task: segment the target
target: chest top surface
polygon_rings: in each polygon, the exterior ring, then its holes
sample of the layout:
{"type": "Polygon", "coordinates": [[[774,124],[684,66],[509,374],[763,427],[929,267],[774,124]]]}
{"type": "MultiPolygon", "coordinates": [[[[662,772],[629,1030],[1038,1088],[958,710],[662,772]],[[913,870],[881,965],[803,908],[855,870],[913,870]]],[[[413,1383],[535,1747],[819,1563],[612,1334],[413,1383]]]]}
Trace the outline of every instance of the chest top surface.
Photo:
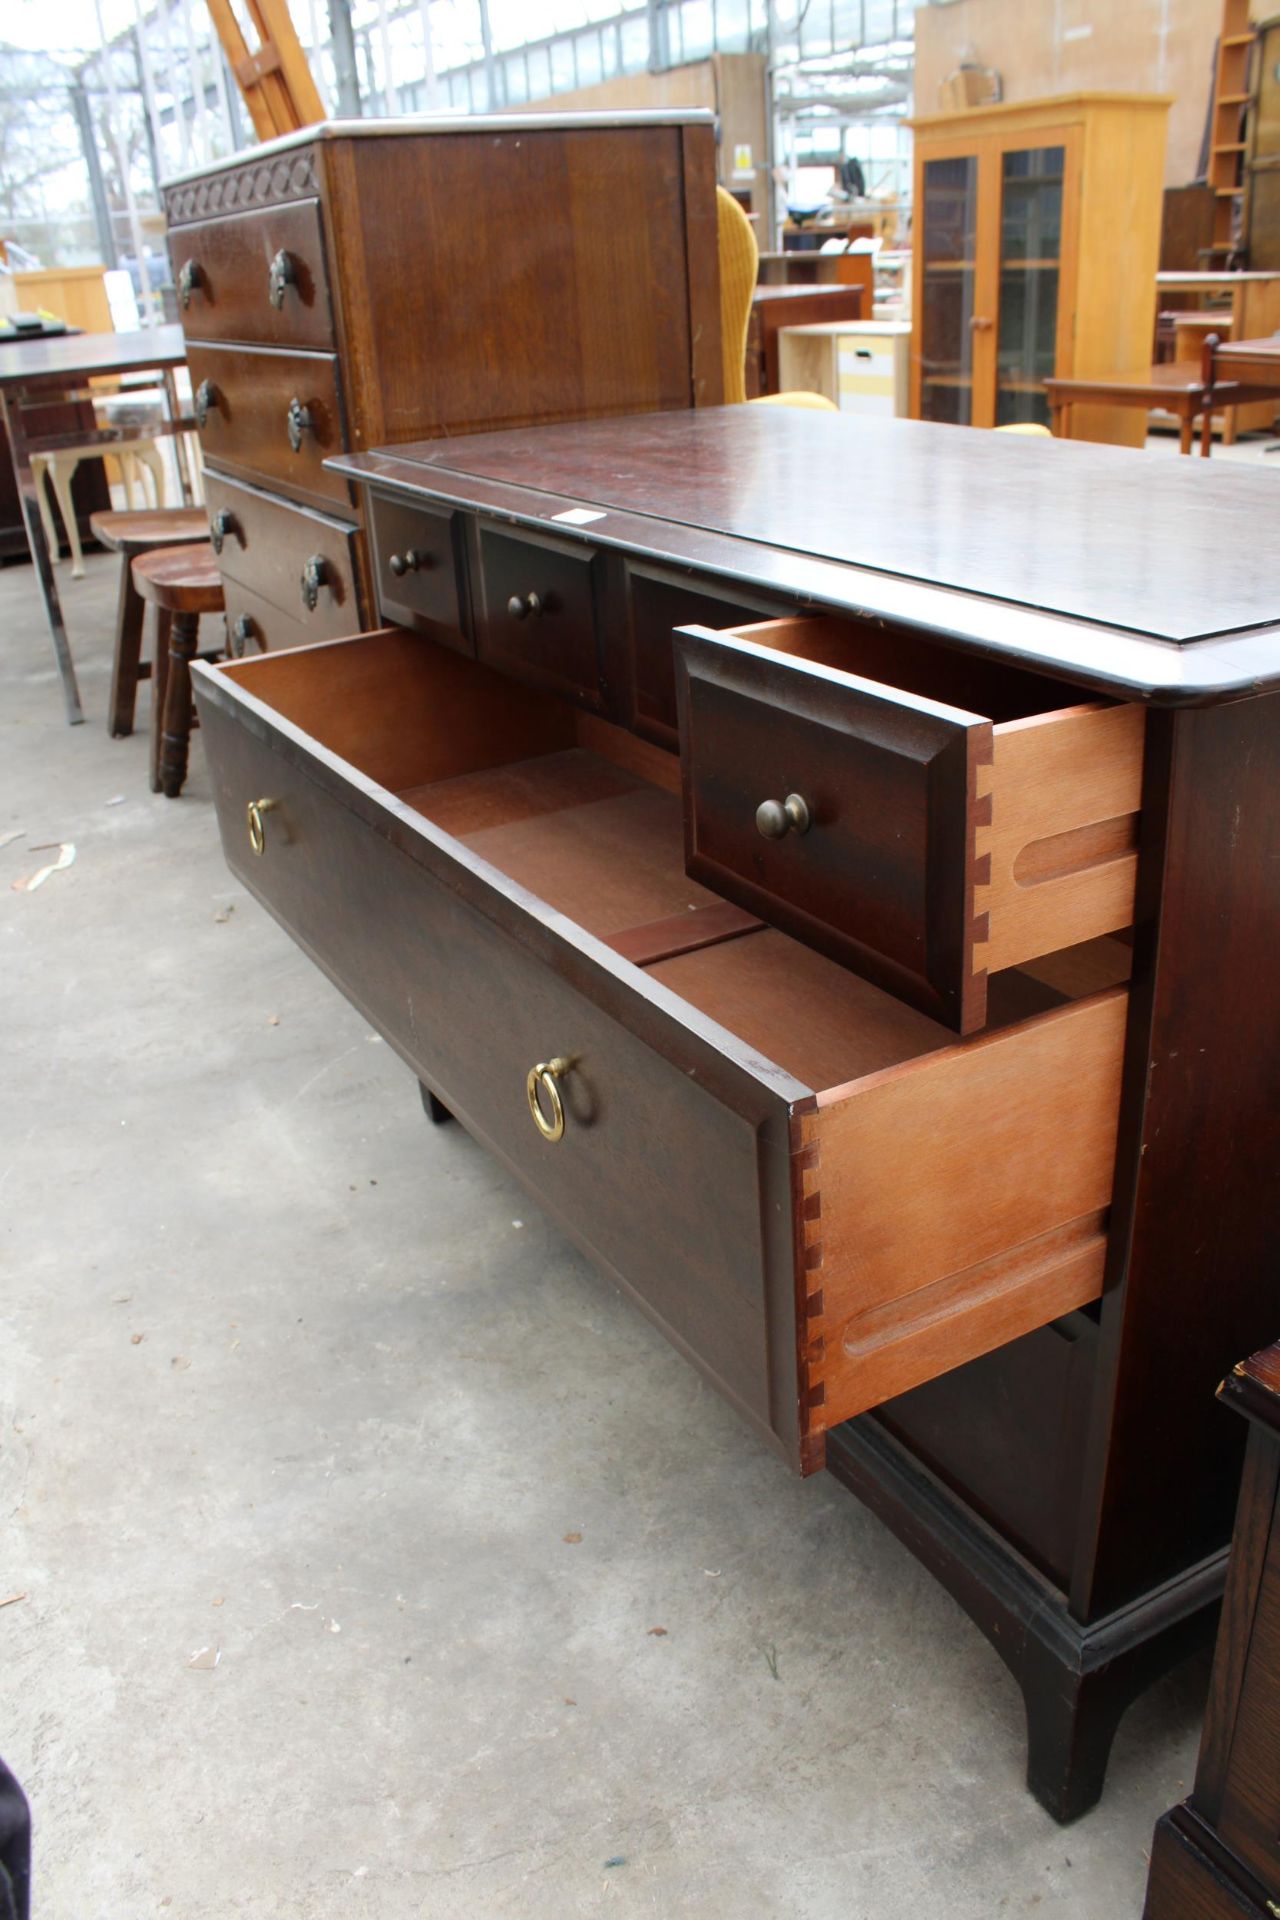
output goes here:
{"type": "Polygon", "coordinates": [[[913,620],[972,642],[1172,700],[1200,700],[1280,686],[1280,573],[1275,564],[1280,491],[1270,471],[918,422],[850,418],[814,410],[740,406],[534,428],[404,446],[341,463],[357,476],[546,523],[571,502],[597,511],[596,520],[570,529],[581,537],[664,555],[854,610],[913,620]]]}

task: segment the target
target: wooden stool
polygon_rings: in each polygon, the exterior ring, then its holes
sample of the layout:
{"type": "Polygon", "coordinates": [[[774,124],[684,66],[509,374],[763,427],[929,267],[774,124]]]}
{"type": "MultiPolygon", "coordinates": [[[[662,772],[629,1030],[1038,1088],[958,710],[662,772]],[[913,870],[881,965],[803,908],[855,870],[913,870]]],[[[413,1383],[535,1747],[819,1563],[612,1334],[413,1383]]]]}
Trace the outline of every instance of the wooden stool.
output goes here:
{"type": "Polygon", "coordinates": [[[157,674],[152,664],[140,662],[145,606],[132,580],[131,560],[159,548],[208,541],[209,523],[205,508],[129,511],[106,510],[93,513],[90,524],[93,535],[104,548],[123,554],[108,719],[110,735],[124,738],[133,732],[137,682],[157,674]]]}
{"type": "Polygon", "coordinates": [[[156,682],[153,688],[152,789],[177,798],[186,778],[192,713],[189,665],[197,650],[199,615],[225,611],[222,583],[211,543],[198,546],[170,547],[136,557],[130,562],[133,582],[143,600],[155,603],[158,615],[156,682]]]}

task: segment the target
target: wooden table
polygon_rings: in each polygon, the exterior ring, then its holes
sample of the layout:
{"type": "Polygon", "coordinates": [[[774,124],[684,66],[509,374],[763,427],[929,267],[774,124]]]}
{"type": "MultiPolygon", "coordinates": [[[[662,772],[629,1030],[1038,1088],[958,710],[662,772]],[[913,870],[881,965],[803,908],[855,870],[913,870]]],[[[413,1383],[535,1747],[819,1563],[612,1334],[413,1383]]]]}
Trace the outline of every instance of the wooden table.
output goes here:
{"type": "Polygon", "coordinates": [[[854,286],[765,286],[754,289],[748,335],[746,362],[747,398],[777,392],[779,368],[777,335],[782,327],[824,320],[860,320],[871,305],[862,288],[854,286]]]}
{"type": "MultiPolygon", "coordinates": [[[[1182,296],[1194,303],[1191,311],[1216,309],[1222,335],[1237,340],[1266,335],[1280,327],[1280,273],[1264,271],[1221,272],[1161,271],[1156,277],[1158,303],[1162,310],[1168,308],[1168,296],[1182,296]]],[[[1254,406],[1236,405],[1229,409],[1224,420],[1224,444],[1231,444],[1239,431],[1270,426],[1270,414],[1254,406]]]]}
{"type": "MultiPolygon", "coordinates": [[[[0,420],[5,426],[32,559],[37,572],[52,637],[69,724],[80,724],[84,716],[53,571],[53,564],[38,508],[37,481],[32,469],[32,455],[71,446],[100,445],[104,451],[133,439],[188,430],[194,423],[180,415],[173,369],[185,363],[186,351],[180,327],[162,326],[132,333],[65,335],[45,339],[0,342],[0,420]],[[159,429],[101,428],[32,436],[28,431],[27,410],[59,401],[94,399],[90,381],[106,377],[157,374],[166,396],[168,418],[159,429]]],[[[184,499],[190,504],[191,494],[182,460],[178,464],[184,499]]]]}
{"type": "MultiPolygon", "coordinates": [[[[26,527],[9,448],[8,437],[0,423],[0,563],[28,553],[26,527]]],[[[71,490],[81,542],[89,538],[89,521],[92,513],[110,508],[110,495],[104,464],[98,462],[77,472],[71,490]]],[[[32,433],[69,433],[77,429],[92,431],[97,422],[90,403],[81,401],[34,411],[29,426],[32,433]]],[[[35,338],[0,331],[0,344],[9,344],[20,338],[35,338]]],[[[67,331],[77,335],[82,329],[72,328],[67,331]]]]}
{"type": "Polygon", "coordinates": [[[1016,1676],[1027,1700],[1030,1785],[1060,1820],[1093,1803],[1119,1714],[1144,1685],[1214,1628],[1242,1439],[1212,1404],[1218,1379],[1273,1332],[1280,1240],[1280,977],[1273,963],[1280,869],[1280,586],[1271,563],[1275,477],[1244,467],[1189,468],[1103,447],[746,405],[463,436],[336,461],[364,492],[376,554],[384,633],[193,672],[228,862],[449,1110],[489,1147],[742,1415],[745,1434],[803,1473],[826,1468],[874,1509],[959,1600],[1016,1676]]]}
{"type": "MultiPolygon", "coordinates": [[[[1201,378],[1218,392],[1224,382],[1235,383],[1266,403],[1269,417],[1273,422],[1280,403],[1280,338],[1274,335],[1263,338],[1224,342],[1214,333],[1204,339],[1201,358],[1201,378]]],[[[1210,437],[1207,415],[1202,430],[1202,452],[1208,454],[1210,437]]]]}
{"type": "Polygon", "coordinates": [[[809,286],[854,285],[864,288],[867,313],[869,313],[874,290],[874,255],[865,251],[856,252],[849,250],[826,252],[814,250],[787,250],[783,251],[762,251],[759,256],[758,284],[773,286],[809,286]]]}
{"type": "Polygon", "coordinates": [[[1271,392],[1280,391],[1280,337],[1273,336],[1264,338],[1222,341],[1213,347],[1209,376],[1215,380],[1225,377],[1271,392]]]}
{"type": "Polygon", "coordinates": [[[1205,403],[1208,387],[1200,365],[1188,362],[1155,365],[1145,375],[1096,378],[1048,378],[1045,383],[1049,398],[1054,435],[1069,439],[1071,411],[1076,404],[1089,402],[1161,410],[1174,414],[1179,423],[1180,453],[1192,453],[1195,420],[1202,416],[1205,423],[1200,450],[1203,457],[1209,457],[1211,438],[1209,427],[1213,413],[1241,403],[1266,397],[1266,387],[1232,375],[1214,380],[1209,408],[1205,403]]]}

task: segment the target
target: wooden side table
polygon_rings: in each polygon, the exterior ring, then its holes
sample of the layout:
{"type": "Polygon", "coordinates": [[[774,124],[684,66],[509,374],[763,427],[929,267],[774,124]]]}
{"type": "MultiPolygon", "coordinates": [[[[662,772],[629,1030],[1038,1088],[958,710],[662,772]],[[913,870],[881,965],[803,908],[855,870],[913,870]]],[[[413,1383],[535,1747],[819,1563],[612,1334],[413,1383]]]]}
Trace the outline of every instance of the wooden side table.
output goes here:
{"type": "Polygon", "coordinates": [[[1280,1915],[1280,1508],[1280,1347],[1278,1343],[1237,1366],[1219,1390],[1220,1398],[1250,1420],[1250,1433],[1202,1743],[1192,1795],[1156,1823],[1144,1920],[1245,1920],[1280,1915]]]}

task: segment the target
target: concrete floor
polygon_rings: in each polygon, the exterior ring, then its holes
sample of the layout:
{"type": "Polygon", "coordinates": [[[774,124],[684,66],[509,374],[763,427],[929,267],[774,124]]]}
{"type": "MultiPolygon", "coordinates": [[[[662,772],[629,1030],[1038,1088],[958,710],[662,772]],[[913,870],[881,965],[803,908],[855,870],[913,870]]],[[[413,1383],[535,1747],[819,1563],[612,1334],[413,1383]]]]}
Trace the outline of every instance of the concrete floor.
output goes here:
{"type": "Polygon", "coordinates": [[[400,1920],[609,1914],[808,1920],[1137,1919],[1153,1820],[1189,1786],[1207,1668],[1185,1667],[1138,1703],[1122,1725],[1102,1806],[1063,1831],[1025,1794],[1021,1700],[998,1659],[956,1606],[881,1526],[830,1480],[794,1480],[458,1127],[431,1128],[405,1068],[223,868],[198,737],[186,796],[170,803],[147,791],[145,734],[111,742],[104,726],[117,563],[91,557],[85,581],[63,585],[89,723],[67,729],[29,567],[0,571],[0,841],[0,938],[5,1068],[0,1108],[0,1601],[0,1735],[0,1748],[29,1790],[37,1820],[37,1920],[400,1920]],[[78,857],[33,894],[10,888],[63,839],[78,857]]]}

